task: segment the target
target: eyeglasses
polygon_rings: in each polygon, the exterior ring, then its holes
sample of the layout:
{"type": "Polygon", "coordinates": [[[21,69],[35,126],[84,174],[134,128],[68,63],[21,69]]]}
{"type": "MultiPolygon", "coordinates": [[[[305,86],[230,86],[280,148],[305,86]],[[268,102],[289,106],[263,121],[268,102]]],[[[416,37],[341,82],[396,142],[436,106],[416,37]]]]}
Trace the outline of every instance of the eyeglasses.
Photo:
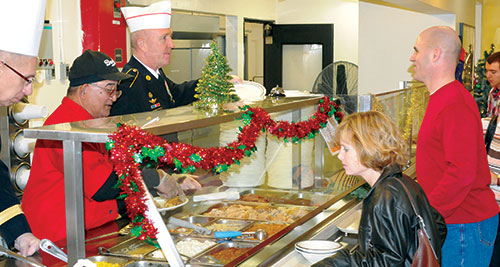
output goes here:
{"type": "Polygon", "coordinates": [[[1,63],[11,70],[19,76],[26,81],[25,87],[26,86],[28,86],[34,82],[35,78],[33,77],[28,78],[9,65],[5,62],[6,61],[1,60],[1,63]]]}
{"type": "Polygon", "coordinates": [[[90,83],[90,85],[92,85],[98,88],[103,90],[107,93],[109,98],[112,98],[114,95],[117,99],[118,98],[122,95],[122,91],[121,90],[117,90],[117,84],[112,85],[108,85],[104,87],[102,87],[94,83],[90,83]]]}

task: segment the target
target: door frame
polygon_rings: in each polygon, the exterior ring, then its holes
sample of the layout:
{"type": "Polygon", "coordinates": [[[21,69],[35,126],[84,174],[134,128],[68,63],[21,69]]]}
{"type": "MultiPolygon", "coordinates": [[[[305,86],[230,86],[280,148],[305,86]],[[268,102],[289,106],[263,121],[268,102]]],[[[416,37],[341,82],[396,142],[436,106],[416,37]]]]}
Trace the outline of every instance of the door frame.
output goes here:
{"type": "Polygon", "coordinates": [[[283,45],[288,44],[321,44],[323,49],[322,56],[322,69],[333,63],[334,35],[334,24],[277,24],[269,23],[270,31],[265,31],[264,46],[264,84],[268,94],[275,85],[283,86],[283,75],[282,71],[283,65],[283,45]]]}

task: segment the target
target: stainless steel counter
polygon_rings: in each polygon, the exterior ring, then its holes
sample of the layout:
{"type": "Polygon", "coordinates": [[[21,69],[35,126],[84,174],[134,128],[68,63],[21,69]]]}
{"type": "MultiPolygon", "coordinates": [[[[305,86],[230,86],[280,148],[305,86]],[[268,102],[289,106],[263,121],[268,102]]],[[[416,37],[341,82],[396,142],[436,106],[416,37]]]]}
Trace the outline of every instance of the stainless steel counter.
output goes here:
{"type": "MultiPolygon", "coordinates": [[[[191,106],[178,107],[180,108],[120,116],[53,125],[30,129],[25,129],[24,133],[25,137],[42,139],[63,140],[66,208],[68,259],[71,266],[75,264],[77,260],[85,258],[85,244],[83,194],[82,171],[82,142],[106,143],[109,134],[115,132],[118,123],[125,123],[138,126],[153,134],[159,135],[215,125],[225,122],[233,121],[241,116],[241,112],[237,109],[233,112],[227,112],[214,116],[205,115],[191,106]]],[[[297,98],[267,99],[262,101],[247,103],[253,107],[260,107],[270,113],[288,110],[294,113],[302,107],[317,105],[321,97],[297,98]]],[[[317,166],[323,166],[319,162],[323,160],[320,154],[316,156],[317,166]]],[[[320,143],[322,138],[316,138],[320,143]]]]}

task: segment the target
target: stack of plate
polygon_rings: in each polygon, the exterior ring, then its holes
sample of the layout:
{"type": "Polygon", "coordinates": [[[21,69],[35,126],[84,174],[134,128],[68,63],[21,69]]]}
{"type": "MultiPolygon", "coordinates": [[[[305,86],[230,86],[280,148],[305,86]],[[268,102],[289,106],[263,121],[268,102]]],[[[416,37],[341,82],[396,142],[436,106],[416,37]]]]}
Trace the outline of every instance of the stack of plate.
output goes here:
{"type": "Polygon", "coordinates": [[[326,240],[306,240],[308,241],[303,241],[295,243],[295,250],[298,252],[312,264],[313,264],[327,257],[333,256],[338,250],[342,249],[342,245],[337,242],[326,240]]]}

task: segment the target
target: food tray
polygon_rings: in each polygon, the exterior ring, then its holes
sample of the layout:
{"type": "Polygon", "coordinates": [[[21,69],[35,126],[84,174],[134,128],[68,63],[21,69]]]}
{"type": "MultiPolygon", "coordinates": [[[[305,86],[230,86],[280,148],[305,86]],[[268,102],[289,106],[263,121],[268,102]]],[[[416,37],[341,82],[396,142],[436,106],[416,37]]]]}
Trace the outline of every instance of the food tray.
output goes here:
{"type": "MultiPolygon", "coordinates": [[[[230,261],[221,264],[221,262],[215,259],[210,255],[212,255],[223,250],[231,248],[251,248],[257,245],[255,243],[243,242],[224,242],[226,243],[221,243],[197,257],[195,257],[195,260],[197,260],[202,263],[206,263],[216,265],[223,265],[229,263],[230,261]]],[[[231,261],[242,255],[243,254],[234,254],[233,252],[233,258],[231,261]]]]}
{"type": "Polygon", "coordinates": [[[112,253],[119,254],[127,256],[138,256],[147,254],[157,249],[153,246],[146,243],[145,242],[135,238],[132,238],[127,240],[112,247],[108,250],[112,253]]]}
{"type": "Polygon", "coordinates": [[[290,192],[287,190],[274,190],[256,189],[250,189],[240,192],[240,195],[253,194],[262,196],[266,196],[281,197],[288,195],[290,192]]]}
{"type": "Polygon", "coordinates": [[[282,204],[289,205],[312,206],[318,206],[323,204],[329,200],[332,196],[327,194],[306,192],[291,191],[279,190],[264,190],[252,189],[240,192],[240,201],[249,202],[265,203],[282,204]],[[256,200],[251,200],[245,199],[251,195],[255,195],[256,200]]]}
{"type": "MultiPolygon", "coordinates": [[[[193,216],[190,216],[181,218],[183,220],[199,226],[204,226],[214,221],[215,219],[216,218],[208,217],[193,216]]],[[[190,228],[177,226],[172,224],[167,224],[167,228],[168,228],[171,234],[183,236],[184,235],[189,235],[193,234],[194,230],[190,228]]]]}
{"type": "Polygon", "coordinates": [[[113,264],[119,264],[122,266],[131,263],[131,260],[124,258],[108,256],[94,256],[86,258],[94,263],[103,262],[105,262],[113,264]]]}
{"type": "MultiPolygon", "coordinates": [[[[268,235],[267,239],[268,238],[279,232],[288,226],[289,224],[280,223],[266,222],[254,222],[254,223],[250,225],[243,230],[246,232],[252,232],[258,229],[260,229],[265,230],[268,235]],[[260,225],[264,225],[264,227],[257,227],[260,225]]],[[[258,239],[253,238],[249,238],[249,240],[257,241],[256,240],[258,239]]]]}
{"type": "Polygon", "coordinates": [[[138,261],[125,265],[125,267],[169,267],[169,264],[165,262],[165,263],[150,261],[138,261]]]}
{"type": "Polygon", "coordinates": [[[215,231],[239,231],[250,225],[253,222],[249,221],[241,220],[223,219],[219,219],[214,221],[204,226],[210,230],[215,231]],[[225,227],[227,228],[220,229],[220,227],[225,227]]]}
{"type": "MultiPolygon", "coordinates": [[[[191,257],[195,257],[202,254],[204,252],[208,249],[209,249],[217,245],[216,241],[212,238],[192,237],[181,237],[175,241],[176,245],[176,247],[179,242],[184,241],[196,240],[200,242],[203,242],[210,241],[214,244],[196,253],[186,253],[180,249],[178,248],[177,248],[179,253],[182,254],[187,255],[191,257]]],[[[144,256],[157,260],[165,260],[161,252],[161,250],[157,249],[156,250],[151,252],[144,256]]],[[[189,259],[181,255],[182,259],[187,261],[189,259]]]]}
{"type": "Polygon", "coordinates": [[[310,207],[302,206],[280,205],[273,205],[266,203],[228,203],[224,202],[210,206],[200,214],[204,215],[202,216],[245,220],[266,221],[282,223],[291,223],[308,214],[313,209],[310,207]]]}

